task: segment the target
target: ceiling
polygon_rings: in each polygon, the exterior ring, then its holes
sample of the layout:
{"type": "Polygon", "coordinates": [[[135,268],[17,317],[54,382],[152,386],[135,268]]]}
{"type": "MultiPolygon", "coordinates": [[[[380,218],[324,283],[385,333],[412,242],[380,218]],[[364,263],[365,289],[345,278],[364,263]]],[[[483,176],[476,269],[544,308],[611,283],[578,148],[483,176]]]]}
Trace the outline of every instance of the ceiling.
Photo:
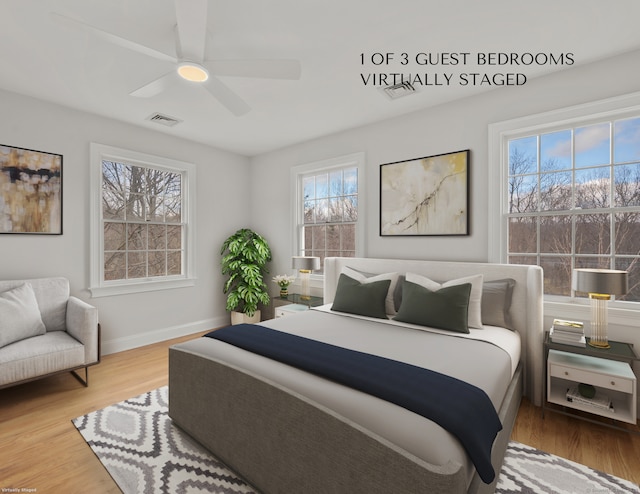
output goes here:
{"type": "Polygon", "coordinates": [[[172,63],[153,58],[110,43],[86,31],[56,21],[51,11],[72,17],[119,36],[175,56],[176,11],[173,0],[1,0],[0,5],[0,88],[250,156],[257,155],[299,142],[447,102],[496,88],[492,85],[460,85],[461,73],[523,73],[529,79],[640,48],[637,20],[640,16],[640,1],[616,0],[615,5],[601,0],[539,0],[533,3],[513,0],[326,0],[208,0],[206,56],[213,59],[299,59],[302,72],[300,80],[285,80],[226,77],[219,78],[248,104],[252,111],[236,117],[196,83],[179,80],[159,95],[140,99],[128,94],[175,67],[172,63]],[[477,54],[489,52],[563,54],[574,61],[573,65],[476,66],[477,54]],[[415,93],[392,101],[379,87],[364,83],[370,73],[418,74],[415,93]],[[429,66],[420,64],[423,53],[469,53],[466,64],[429,66]],[[156,111],[183,121],[172,128],[145,120],[156,111]],[[402,65],[402,53],[408,54],[408,64],[402,65]],[[451,85],[446,85],[445,74],[451,75],[451,85]]]}

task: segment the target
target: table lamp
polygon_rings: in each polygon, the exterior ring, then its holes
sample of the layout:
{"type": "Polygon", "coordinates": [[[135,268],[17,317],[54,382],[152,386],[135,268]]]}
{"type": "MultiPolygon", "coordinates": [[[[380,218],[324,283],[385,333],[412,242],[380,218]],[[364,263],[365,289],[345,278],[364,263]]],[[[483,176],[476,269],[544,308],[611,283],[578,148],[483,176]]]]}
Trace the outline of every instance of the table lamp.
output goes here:
{"type": "Polygon", "coordinates": [[[617,270],[580,268],[573,271],[573,287],[576,291],[588,293],[591,306],[591,337],[588,344],[597,348],[610,348],[607,335],[608,317],[608,302],[612,295],[622,295],[628,292],[628,275],[626,271],[617,270]]]}
{"type": "Polygon", "coordinates": [[[292,267],[299,270],[302,288],[301,299],[304,300],[310,300],[310,275],[313,270],[318,270],[320,267],[320,258],[311,256],[292,256],[292,267]]]}

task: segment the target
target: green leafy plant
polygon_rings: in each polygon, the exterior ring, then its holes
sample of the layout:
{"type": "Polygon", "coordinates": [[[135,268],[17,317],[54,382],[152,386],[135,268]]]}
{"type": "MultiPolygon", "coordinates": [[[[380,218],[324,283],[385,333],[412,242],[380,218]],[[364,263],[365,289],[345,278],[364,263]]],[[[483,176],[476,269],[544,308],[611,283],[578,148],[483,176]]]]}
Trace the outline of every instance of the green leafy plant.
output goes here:
{"type": "Polygon", "coordinates": [[[222,256],[221,265],[223,275],[228,276],[223,291],[227,296],[226,309],[230,311],[244,312],[249,317],[253,316],[258,309],[258,303],[269,304],[270,300],[267,286],[263,279],[268,272],[266,265],[272,258],[270,247],[264,238],[250,229],[240,229],[224,241],[220,252],[222,256]]]}

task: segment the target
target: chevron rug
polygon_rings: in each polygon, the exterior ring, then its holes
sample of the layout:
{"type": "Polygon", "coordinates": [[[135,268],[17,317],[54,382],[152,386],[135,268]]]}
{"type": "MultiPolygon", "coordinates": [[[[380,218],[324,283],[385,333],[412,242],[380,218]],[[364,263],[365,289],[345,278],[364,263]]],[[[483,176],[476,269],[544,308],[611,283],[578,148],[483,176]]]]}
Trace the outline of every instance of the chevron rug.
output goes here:
{"type": "MultiPolygon", "coordinates": [[[[205,493],[244,494],[257,492],[173,424],[167,413],[167,387],[163,387],[75,419],[73,423],[112,477],[124,494],[146,494],[205,493]]],[[[512,441],[508,447],[496,492],[502,494],[588,494],[618,494],[629,493],[640,494],[640,488],[628,481],[593,470],[587,467],[512,441]]]]}

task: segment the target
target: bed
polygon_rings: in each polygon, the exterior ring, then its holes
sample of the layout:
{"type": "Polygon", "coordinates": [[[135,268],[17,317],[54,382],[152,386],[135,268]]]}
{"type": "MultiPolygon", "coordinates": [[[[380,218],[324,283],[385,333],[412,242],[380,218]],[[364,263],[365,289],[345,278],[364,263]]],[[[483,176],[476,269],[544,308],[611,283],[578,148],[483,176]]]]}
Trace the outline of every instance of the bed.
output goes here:
{"type": "MultiPolygon", "coordinates": [[[[413,492],[474,493],[494,492],[497,477],[488,476],[461,439],[438,423],[395,403],[259,354],[213,337],[203,337],[173,346],[169,351],[169,414],[175,423],[263,493],[284,493],[409,493],[413,492]]],[[[284,338],[312,340],[312,344],[325,345],[426,368],[482,391],[501,424],[489,452],[490,467],[498,474],[523,393],[538,406],[542,397],[542,270],[535,266],[359,258],[329,258],[325,260],[324,307],[260,323],[259,328],[241,328],[262,333],[276,332],[284,338]],[[449,290],[454,298],[469,292],[466,325],[472,325],[468,332],[426,326],[408,309],[411,297],[449,290]],[[347,302],[345,293],[358,294],[376,291],[376,307],[382,299],[384,315],[363,313],[353,308],[363,296],[347,302]]]]}

